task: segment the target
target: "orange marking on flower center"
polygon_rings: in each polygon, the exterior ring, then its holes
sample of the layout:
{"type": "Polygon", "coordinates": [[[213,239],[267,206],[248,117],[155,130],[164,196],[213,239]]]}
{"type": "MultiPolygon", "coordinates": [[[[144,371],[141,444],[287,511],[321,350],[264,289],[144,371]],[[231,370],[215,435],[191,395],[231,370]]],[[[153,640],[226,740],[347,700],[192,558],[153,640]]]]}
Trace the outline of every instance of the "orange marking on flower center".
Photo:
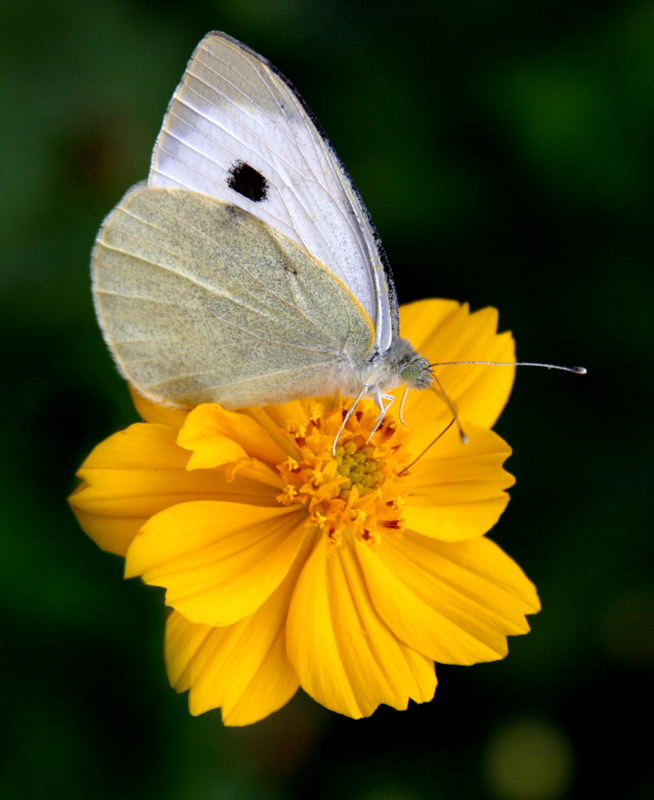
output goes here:
{"type": "Polygon", "coordinates": [[[391,418],[385,421],[371,436],[379,413],[373,402],[361,401],[356,413],[351,415],[345,428],[339,435],[335,457],[333,453],[333,442],[347,410],[340,403],[331,412],[325,413],[321,403],[312,404],[309,423],[304,427],[290,421],[285,424],[286,435],[298,451],[277,466],[285,485],[284,491],[276,499],[283,505],[306,505],[308,512],[307,526],[326,535],[332,547],[340,545],[344,536],[350,536],[374,546],[388,533],[399,537],[406,524],[401,515],[409,486],[407,474],[401,474],[409,462],[407,448],[408,432],[391,418]]]}

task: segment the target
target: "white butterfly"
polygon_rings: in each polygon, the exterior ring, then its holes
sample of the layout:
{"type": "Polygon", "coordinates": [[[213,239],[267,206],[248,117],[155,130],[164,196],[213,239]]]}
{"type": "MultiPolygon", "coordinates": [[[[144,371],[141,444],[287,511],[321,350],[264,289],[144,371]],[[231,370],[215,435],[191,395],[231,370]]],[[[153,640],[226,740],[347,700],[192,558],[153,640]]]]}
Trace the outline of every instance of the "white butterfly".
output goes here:
{"type": "Polygon", "coordinates": [[[210,33],[200,42],[171,101],[155,146],[148,181],[131,188],[102,225],[93,254],[94,299],[100,324],[120,370],[139,392],[156,401],[186,406],[215,401],[228,408],[274,403],[340,390],[344,395],[375,397],[382,415],[393,398],[386,393],[400,384],[423,388],[433,382],[429,364],[400,336],[396,294],[379,238],[355,187],[324,134],[291,84],[266,60],[224,33],[210,33]]]}

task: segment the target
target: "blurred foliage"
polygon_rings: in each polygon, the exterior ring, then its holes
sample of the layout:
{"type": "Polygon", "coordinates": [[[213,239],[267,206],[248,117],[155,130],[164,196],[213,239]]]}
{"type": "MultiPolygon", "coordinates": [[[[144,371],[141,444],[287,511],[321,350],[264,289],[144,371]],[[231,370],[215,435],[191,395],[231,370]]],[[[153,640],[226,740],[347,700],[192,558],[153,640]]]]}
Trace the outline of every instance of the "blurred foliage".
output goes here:
{"type": "Polygon", "coordinates": [[[433,797],[544,800],[605,796],[639,800],[654,796],[649,744],[635,726],[651,699],[654,607],[651,522],[652,444],[648,434],[651,391],[654,122],[654,3],[635,0],[539,3],[529,0],[364,2],[360,0],[96,0],[89,4],[66,0],[5,1],[0,8],[1,209],[0,329],[4,363],[0,591],[3,638],[1,669],[0,795],[7,800],[52,796],[172,800],[331,798],[350,800],[422,800],[433,797]],[[401,713],[382,708],[369,720],[355,722],[332,714],[301,696],[270,719],[247,729],[224,729],[216,713],[193,719],[167,684],[161,655],[162,593],[122,579],[121,563],[86,541],[65,504],[75,469],[94,443],[136,418],[124,386],[112,366],[94,319],[88,276],[89,253],[100,222],[130,185],[145,177],[162,114],[195,44],[210,29],[224,29],[271,59],[298,86],[335,144],[371,210],[393,264],[400,301],[433,295],[498,306],[504,326],[514,331],[522,358],[587,365],[587,378],[523,370],[498,429],[516,450],[509,467],[519,477],[508,510],[492,534],[538,584],[544,607],[530,636],[512,640],[508,660],[471,669],[439,668],[440,687],[433,703],[401,713]]]}

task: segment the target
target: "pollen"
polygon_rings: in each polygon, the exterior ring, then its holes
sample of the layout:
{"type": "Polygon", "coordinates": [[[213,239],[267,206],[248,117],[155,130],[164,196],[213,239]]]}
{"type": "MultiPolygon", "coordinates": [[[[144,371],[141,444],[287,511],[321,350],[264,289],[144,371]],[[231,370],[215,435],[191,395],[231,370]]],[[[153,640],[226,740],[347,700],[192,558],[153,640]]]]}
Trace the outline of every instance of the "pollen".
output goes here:
{"type": "Polygon", "coordinates": [[[411,479],[406,469],[410,461],[407,445],[409,433],[389,414],[377,429],[378,410],[374,402],[365,400],[360,402],[342,430],[340,430],[349,408],[340,401],[333,410],[326,412],[320,402],[312,405],[308,423],[302,426],[287,422],[283,428],[295,451],[277,467],[284,483],[284,491],[276,498],[282,505],[305,505],[307,510],[307,528],[319,535],[327,536],[331,547],[338,547],[348,536],[375,547],[388,535],[400,536],[406,524],[402,516],[411,479]]]}

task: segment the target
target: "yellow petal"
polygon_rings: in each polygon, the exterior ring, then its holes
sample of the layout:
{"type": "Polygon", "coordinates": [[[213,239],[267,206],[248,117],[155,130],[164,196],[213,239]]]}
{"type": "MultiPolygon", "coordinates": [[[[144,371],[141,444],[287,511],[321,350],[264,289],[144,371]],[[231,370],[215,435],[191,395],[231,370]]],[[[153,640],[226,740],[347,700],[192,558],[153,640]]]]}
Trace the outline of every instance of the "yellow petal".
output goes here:
{"type": "Polygon", "coordinates": [[[141,575],[146,583],[167,587],[166,603],[194,622],[220,626],[229,625],[253,613],[277,587],[288,572],[305,535],[305,515],[294,507],[270,508],[223,502],[192,502],[174,506],[152,517],[135,538],[126,554],[125,577],[141,575]]]}
{"type": "Polygon", "coordinates": [[[110,437],[94,448],[76,474],[85,482],[68,500],[83,530],[103,549],[123,556],[137,531],[151,515],[177,501],[181,495],[186,499],[193,499],[177,481],[184,473],[188,455],[175,444],[176,431],[169,427],[138,423],[110,437]]]}
{"type": "Polygon", "coordinates": [[[241,459],[252,457],[271,465],[279,464],[286,458],[286,454],[275,442],[264,428],[244,413],[228,411],[216,404],[203,404],[190,412],[179,434],[178,441],[179,446],[194,451],[187,469],[210,468],[241,459]]]}
{"type": "MultiPolygon", "coordinates": [[[[509,446],[494,432],[468,424],[467,431],[469,442],[463,443],[454,427],[450,428],[438,441],[411,469],[412,487],[408,496],[404,515],[409,528],[422,534],[449,541],[457,541],[485,534],[497,521],[509,499],[504,490],[514,483],[513,477],[501,467],[511,452],[509,446]]],[[[416,437],[420,443],[417,451],[424,447],[427,441],[442,431],[439,425],[427,425],[416,437]]]]}
{"type": "Polygon", "coordinates": [[[239,444],[224,436],[215,436],[207,437],[191,442],[182,438],[183,430],[178,438],[178,444],[182,447],[193,451],[188,463],[187,469],[191,470],[216,468],[225,464],[248,459],[247,454],[239,444]]]}
{"type": "Polygon", "coordinates": [[[454,315],[459,314],[463,306],[457,301],[438,298],[426,298],[416,301],[401,305],[399,309],[401,330],[403,335],[410,340],[416,350],[422,353],[426,352],[427,348],[433,346],[433,338],[437,335],[437,331],[454,315]]]}
{"type": "Polygon", "coordinates": [[[265,717],[285,704],[296,692],[299,682],[286,654],[286,622],[289,604],[299,574],[312,545],[306,537],[301,549],[286,578],[254,614],[232,625],[219,628],[191,623],[176,611],[169,616],[166,632],[166,656],[169,679],[178,692],[190,689],[189,702],[191,713],[199,714],[213,708],[222,707],[223,722],[227,725],[246,725],[265,717]]]}
{"type": "Polygon", "coordinates": [[[185,469],[190,454],[176,444],[177,431],[169,426],[137,423],[103,441],[89,455],[77,474],[86,483],[68,498],[82,528],[101,548],[123,556],[136,533],[151,516],[172,505],[194,500],[223,499],[251,504],[278,506],[275,496],[279,493],[280,481],[267,486],[262,481],[263,475],[254,475],[253,469],[243,470],[232,483],[220,472],[208,470],[189,472],[185,469]]]}
{"type": "MultiPolygon", "coordinates": [[[[474,360],[510,362],[515,361],[514,343],[510,332],[496,334],[498,314],[495,308],[485,308],[470,314],[467,304],[461,305],[453,301],[428,299],[400,307],[400,322],[403,335],[411,341],[414,347],[432,363],[474,360]]],[[[461,419],[486,427],[492,427],[508,399],[514,379],[515,368],[473,365],[434,367],[435,373],[448,396],[457,407],[461,419]]],[[[426,420],[451,418],[451,413],[446,404],[429,391],[408,393],[405,416],[410,428],[426,420]]]]}
{"type": "MultiPolygon", "coordinates": [[[[222,716],[224,724],[228,726],[243,726],[258,721],[285,705],[295,694],[299,686],[299,680],[287,657],[286,648],[286,630],[285,625],[277,636],[264,658],[258,665],[247,688],[238,698],[234,697],[237,687],[235,680],[231,685],[231,690],[222,703],[222,716]]],[[[252,660],[242,663],[233,658],[231,667],[234,673],[242,677],[248,664],[252,665],[252,660]]]]}
{"type": "Polygon", "coordinates": [[[149,423],[153,423],[165,425],[179,429],[184,422],[189,410],[184,408],[156,403],[140,394],[130,385],[129,390],[136,409],[142,419],[149,423]]]}
{"type": "Polygon", "coordinates": [[[250,407],[242,410],[268,432],[279,443],[285,443],[286,439],[281,431],[283,431],[287,420],[293,420],[299,425],[306,425],[309,421],[309,401],[305,399],[298,399],[287,403],[272,405],[264,407],[250,407]]]}
{"type": "Polygon", "coordinates": [[[287,642],[289,658],[300,679],[301,686],[316,700],[332,710],[357,718],[370,715],[382,702],[400,710],[406,708],[409,700],[424,702],[432,698],[436,684],[434,664],[399,641],[380,618],[371,603],[364,580],[350,543],[344,542],[327,556],[327,540],[322,536],[300,575],[289,611],[287,642]]]}
{"type": "Polygon", "coordinates": [[[274,593],[255,614],[231,626],[215,627],[191,623],[174,610],[169,617],[166,628],[166,658],[170,682],[180,692],[190,689],[189,708],[192,714],[197,715],[214,708],[222,707],[223,722],[228,725],[246,725],[262,719],[286,704],[297,691],[299,681],[286,655],[285,636],[285,616],[287,605],[280,616],[274,593]]]}
{"type": "Polygon", "coordinates": [[[119,517],[98,515],[75,506],[73,494],[69,500],[79,524],[83,531],[102,549],[120,556],[124,556],[135,535],[144,523],[146,518],[142,517],[119,517]]]}
{"type": "Polygon", "coordinates": [[[501,658],[508,652],[506,636],[525,633],[530,629],[524,615],[539,611],[539,602],[534,587],[517,565],[493,542],[483,537],[460,543],[440,542],[406,531],[400,541],[389,537],[374,551],[364,545],[358,546],[357,553],[375,608],[392,631],[413,649],[441,663],[469,664],[501,658]]]}

